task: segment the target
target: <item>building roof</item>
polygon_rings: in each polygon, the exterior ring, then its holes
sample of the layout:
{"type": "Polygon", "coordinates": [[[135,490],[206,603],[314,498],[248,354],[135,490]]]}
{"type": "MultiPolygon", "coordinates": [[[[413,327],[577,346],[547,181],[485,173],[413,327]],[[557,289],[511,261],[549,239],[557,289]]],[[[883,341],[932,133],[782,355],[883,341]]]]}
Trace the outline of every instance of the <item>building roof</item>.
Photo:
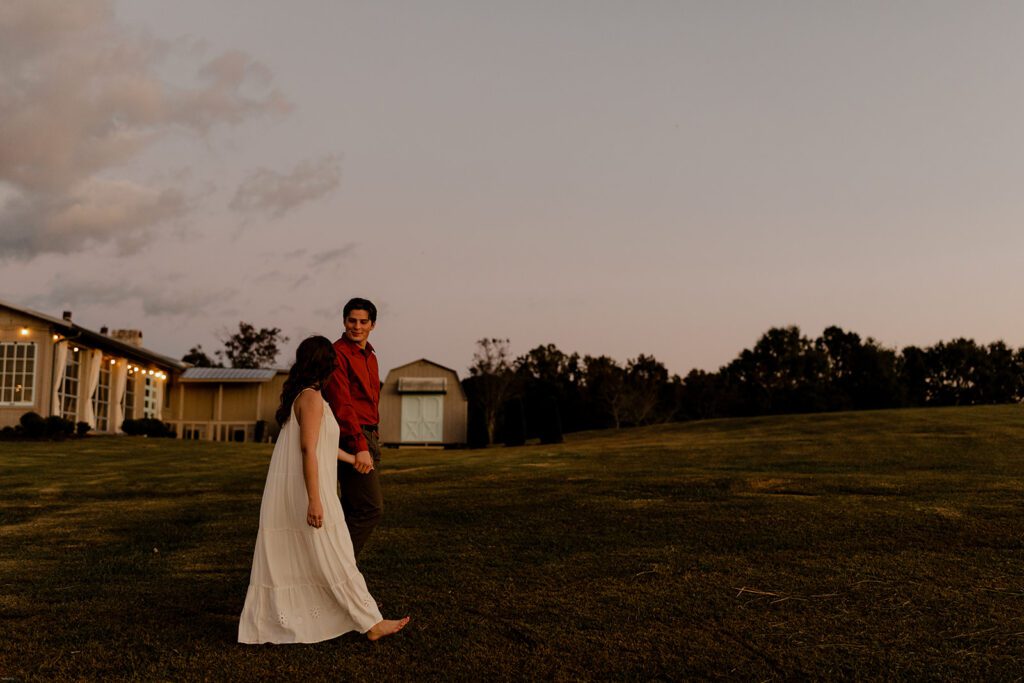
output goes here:
{"type": "Polygon", "coordinates": [[[180,381],[190,381],[201,382],[205,381],[216,382],[266,382],[274,378],[279,371],[275,369],[222,368],[202,367],[189,367],[180,377],[180,381]]]}
{"type": "Polygon", "coordinates": [[[181,361],[157,353],[110,337],[104,334],[83,327],[63,318],[57,318],[37,311],[0,300],[0,306],[30,317],[36,318],[49,324],[53,331],[70,340],[79,341],[86,345],[94,345],[120,354],[137,362],[148,362],[157,363],[178,370],[184,369],[187,365],[181,361]]]}
{"type": "Polygon", "coordinates": [[[420,359],[394,367],[390,370],[388,374],[397,370],[419,363],[423,362],[453,373],[458,377],[458,371],[425,358],[420,358],[420,359]]]}
{"type": "MultiPolygon", "coordinates": [[[[425,363],[435,367],[445,372],[451,373],[455,377],[454,386],[463,400],[468,400],[457,371],[453,369],[425,358],[423,358],[397,366],[389,370],[383,385],[394,386],[397,390],[397,386],[401,378],[393,379],[394,374],[405,368],[421,363],[425,363]]],[[[446,384],[444,393],[448,393],[449,388],[446,384]]],[[[404,393],[400,389],[398,393],[404,393]]]]}

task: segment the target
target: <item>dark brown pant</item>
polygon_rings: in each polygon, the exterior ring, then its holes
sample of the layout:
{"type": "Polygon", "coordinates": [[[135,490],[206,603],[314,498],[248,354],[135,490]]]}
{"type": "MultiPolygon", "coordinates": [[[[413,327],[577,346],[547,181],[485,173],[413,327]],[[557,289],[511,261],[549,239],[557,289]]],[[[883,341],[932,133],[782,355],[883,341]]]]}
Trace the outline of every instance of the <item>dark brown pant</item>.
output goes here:
{"type": "Polygon", "coordinates": [[[351,464],[338,461],[338,479],[340,490],[340,500],[351,539],[355,556],[357,559],[363,547],[374,529],[379,523],[383,513],[383,500],[378,473],[381,457],[380,445],[377,430],[364,429],[369,451],[374,462],[374,470],[366,474],[358,473],[351,464]]]}

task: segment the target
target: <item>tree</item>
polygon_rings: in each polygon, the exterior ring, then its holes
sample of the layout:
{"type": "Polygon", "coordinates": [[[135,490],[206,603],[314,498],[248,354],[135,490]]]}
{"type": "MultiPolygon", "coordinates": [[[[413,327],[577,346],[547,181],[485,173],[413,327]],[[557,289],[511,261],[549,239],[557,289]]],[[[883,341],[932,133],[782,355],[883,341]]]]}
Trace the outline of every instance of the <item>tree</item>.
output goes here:
{"type": "Polygon", "coordinates": [[[811,341],[802,335],[798,326],[790,326],[783,328],[770,328],[758,341],[752,350],[745,350],[727,368],[739,385],[744,388],[749,401],[746,407],[748,414],[763,414],[797,412],[810,412],[822,409],[822,391],[828,371],[824,355],[816,349],[811,341]]]}
{"type": "Polygon", "coordinates": [[[477,350],[474,354],[472,365],[468,368],[472,380],[466,383],[474,400],[482,411],[487,434],[487,444],[494,444],[498,420],[505,403],[511,397],[515,377],[510,359],[508,339],[492,338],[484,338],[477,341],[477,350]]]}
{"type": "Polygon", "coordinates": [[[586,396],[595,409],[610,419],[611,424],[615,429],[619,429],[625,416],[627,403],[629,399],[626,381],[626,371],[608,356],[593,357],[587,356],[583,359],[584,369],[584,388],[586,396]]]}
{"type": "Polygon", "coordinates": [[[927,350],[929,399],[930,404],[942,406],[971,405],[978,403],[980,396],[979,387],[981,376],[988,361],[988,355],[984,347],[979,347],[973,339],[958,338],[948,342],[939,342],[927,350]]]}
{"type": "Polygon", "coordinates": [[[826,372],[827,407],[832,410],[871,409],[892,407],[900,404],[900,393],[896,354],[893,350],[882,347],[871,337],[864,341],[856,333],[847,332],[836,326],[830,326],[815,342],[815,348],[824,357],[826,372]]]}
{"type": "Polygon", "coordinates": [[[578,354],[566,355],[553,344],[538,346],[516,359],[513,364],[517,377],[516,386],[524,401],[529,435],[544,438],[553,438],[556,431],[560,434],[564,420],[569,431],[585,428],[585,412],[582,405],[580,359],[578,354]]]}
{"type": "Polygon", "coordinates": [[[903,392],[903,405],[913,407],[926,406],[929,401],[929,363],[927,351],[916,346],[908,346],[903,349],[898,360],[899,381],[903,392]]]}
{"type": "Polygon", "coordinates": [[[720,408],[726,393],[721,373],[711,373],[693,368],[681,382],[677,402],[677,419],[707,419],[721,416],[720,408]]]}
{"type": "Polygon", "coordinates": [[[196,367],[223,367],[223,363],[216,363],[205,353],[201,344],[192,347],[187,354],[182,357],[182,361],[190,364],[196,367]]]}
{"type": "Polygon", "coordinates": [[[224,345],[224,350],[218,350],[215,354],[218,358],[228,361],[233,368],[253,368],[270,367],[274,365],[279,354],[279,345],[287,342],[288,338],[282,335],[279,327],[257,329],[253,325],[240,320],[239,331],[221,340],[224,345]]]}
{"type": "Polygon", "coordinates": [[[669,374],[666,367],[652,356],[641,354],[636,358],[628,361],[625,369],[626,399],[623,412],[627,420],[634,425],[646,424],[663,417],[661,409],[666,392],[670,385],[669,374]]]}

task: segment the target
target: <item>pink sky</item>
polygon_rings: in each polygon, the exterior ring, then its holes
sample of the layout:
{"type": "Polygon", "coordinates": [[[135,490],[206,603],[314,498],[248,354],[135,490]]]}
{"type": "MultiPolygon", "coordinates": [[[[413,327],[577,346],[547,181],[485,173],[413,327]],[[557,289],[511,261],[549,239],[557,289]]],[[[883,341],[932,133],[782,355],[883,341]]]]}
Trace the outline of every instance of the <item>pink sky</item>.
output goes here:
{"type": "Polygon", "coordinates": [[[509,337],[516,354],[550,341],[564,350],[626,358],[652,353],[676,373],[718,368],[772,325],[796,324],[813,337],[833,323],[897,347],[963,336],[1024,346],[1024,325],[1017,303],[1024,279],[1024,95],[1018,72],[1024,60],[1024,4],[1013,3],[917,2],[449,2],[310,2],[219,2],[136,0],[131,2],[11,0],[0,21],[0,297],[54,314],[70,308],[83,326],[141,327],[151,348],[178,357],[197,342],[212,352],[219,332],[244,321],[282,328],[296,342],[309,333],[340,333],[339,307],[349,296],[368,296],[382,308],[375,342],[385,369],[424,356],[464,372],[478,337],[509,337]]]}

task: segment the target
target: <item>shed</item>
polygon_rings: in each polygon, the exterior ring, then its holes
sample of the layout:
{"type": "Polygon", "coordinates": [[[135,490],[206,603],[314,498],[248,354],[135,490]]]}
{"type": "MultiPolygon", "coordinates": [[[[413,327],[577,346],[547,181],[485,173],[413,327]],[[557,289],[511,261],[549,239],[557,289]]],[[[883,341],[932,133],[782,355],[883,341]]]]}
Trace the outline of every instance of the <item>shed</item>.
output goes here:
{"type": "Polygon", "coordinates": [[[279,403],[281,390],[287,375],[286,370],[262,369],[190,367],[180,377],[171,402],[176,407],[174,419],[168,421],[176,428],[179,438],[222,441],[263,441],[274,436],[277,430],[274,415],[279,403]]]}
{"type": "Polygon", "coordinates": [[[438,445],[453,446],[466,444],[468,416],[468,401],[456,371],[426,359],[421,359],[390,370],[381,388],[380,401],[380,437],[384,445],[438,445]]]}

